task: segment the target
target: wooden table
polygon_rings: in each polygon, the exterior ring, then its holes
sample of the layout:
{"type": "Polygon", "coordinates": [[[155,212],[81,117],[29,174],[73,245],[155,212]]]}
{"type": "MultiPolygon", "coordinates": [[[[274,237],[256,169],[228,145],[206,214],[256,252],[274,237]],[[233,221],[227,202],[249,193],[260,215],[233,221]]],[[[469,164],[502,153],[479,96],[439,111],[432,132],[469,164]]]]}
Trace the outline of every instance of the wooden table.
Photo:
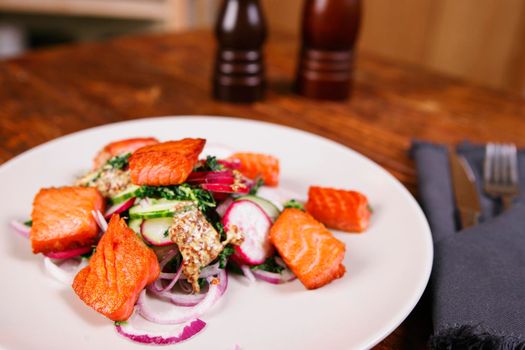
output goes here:
{"type": "MultiPolygon", "coordinates": [[[[521,98],[474,86],[408,65],[401,64],[365,53],[359,53],[355,78],[355,91],[351,100],[343,103],[313,101],[296,96],[290,92],[296,57],[296,42],[286,34],[270,38],[267,51],[269,87],[266,101],[250,105],[235,105],[213,101],[210,97],[210,78],[214,49],[213,37],[207,31],[125,38],[107,42],[62,47],[33,53],[17,59],[0,63],[0,163],[39,144],[71,132],[106,123],[151,116],[197,114],[234,116],[268,121],[303,129],[332,139],[355,149],[382,165],[417,195],[415,168],[407,153],[411,140],[416,138],[451,144],[466,139],[474,141],[505,141],[525,145],[525,101],[521,98]]],[[[378,345],[376,349],[422,348],[431,332],[429,302],[424,298],[409,317],[392,335],[378,345]]]]}

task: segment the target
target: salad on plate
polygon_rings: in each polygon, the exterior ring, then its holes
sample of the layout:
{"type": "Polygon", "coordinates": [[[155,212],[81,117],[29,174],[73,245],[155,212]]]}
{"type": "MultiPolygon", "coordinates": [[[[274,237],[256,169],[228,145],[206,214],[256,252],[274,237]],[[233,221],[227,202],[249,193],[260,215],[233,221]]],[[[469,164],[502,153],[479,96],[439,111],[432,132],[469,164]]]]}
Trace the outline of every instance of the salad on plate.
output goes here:
{"type": "Polygon", "coordinates": [[[43,254],[45,267],[53,277],[70,286],[85,304],[114,322],[118,333],[135,342],[150,344],[174,344],[193,337],[204,329],[205,322],[201,319],[227,291],[229,274],[239,274],[252,284],[257,280],[273,284],[282,284],[298,279],[306,289],[317,289],[345,275],[343,262],[346,248],[326,227],[348,232],[362,232],[367,229],[371,212],[366,196],[356,191],[310,186],[306,204],[289,197],[284,201],[266,193],[279,185],[279,160],[273,155],[248,152],[232,152],[226,157],[200,157],[206,143],[205,139],[195,138],[161,142],[151,137],[120,140],[108,144],[95,156],[91,170],[68,186],[41,189],[35,196],[30,220],[24,223],[13,221],[12,226],[29,240],[34,254],[43,254]]]}

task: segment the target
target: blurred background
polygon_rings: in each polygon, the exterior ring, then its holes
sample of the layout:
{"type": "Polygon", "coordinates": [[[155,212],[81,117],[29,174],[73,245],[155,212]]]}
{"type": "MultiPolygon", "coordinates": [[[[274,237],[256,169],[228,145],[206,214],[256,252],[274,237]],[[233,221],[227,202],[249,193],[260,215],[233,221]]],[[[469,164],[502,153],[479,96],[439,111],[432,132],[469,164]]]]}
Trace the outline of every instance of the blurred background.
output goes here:
{"type": "MultiPolygon", "coordinates": [[[[359,50],[392,58],[458,77],[482,85],[525,96],[525,0],[363,0],[364,10],[359,45],[359,50]]],[[[0,0],[0,60],[16,56],[33,49],[67,43],[90,40],[102,40],[114,36],[145,32],[176,31],[209,28],[213,26],[220,0],[0,0]]],[[[303,0],[262,0],[270,31],[270,38],[284,31],[298,35],[303,0]]]]}

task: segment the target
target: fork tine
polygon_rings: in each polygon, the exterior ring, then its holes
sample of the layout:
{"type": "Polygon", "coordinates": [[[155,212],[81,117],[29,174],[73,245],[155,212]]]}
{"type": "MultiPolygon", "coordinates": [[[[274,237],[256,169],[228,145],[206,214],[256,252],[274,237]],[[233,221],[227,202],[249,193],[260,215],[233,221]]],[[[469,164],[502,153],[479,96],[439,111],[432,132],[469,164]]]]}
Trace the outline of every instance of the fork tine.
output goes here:
{"type": "Polygon", "coordinates": [[[492,182],[493,180],[493,176],[492,172],[493,168],[493,144],[489,142],[486,146],[486,151],[484,165],[484,183],[487,184],[492,182]]]}
{"type": "Polygon", "coordinates": [[[494,148],[494,158],[493,163],[494,183],[499,184],[501,184],[502,180],[502,166],[503,168],[502,159],[502,150],[500,145],[495,143],[494,148]]]}
{"type": "Polygon", "coordinates": [[[519,181],[518,178],[518,174],[517,153],[517,149],[515,145],[510,143],[509,148],[510,168],[510,177],[511,181],[514,186],[518,186],[517,185],[519,181]]]}
{"type": "Polygon", "coordinates": [[[501,166],[502,174],[501,184],[505,186],[505,185],[509,185],[511,183],[510,174],[510,149],[508,145],[506,144],[502,144],[500,145],[501,155],[501,166]]]}

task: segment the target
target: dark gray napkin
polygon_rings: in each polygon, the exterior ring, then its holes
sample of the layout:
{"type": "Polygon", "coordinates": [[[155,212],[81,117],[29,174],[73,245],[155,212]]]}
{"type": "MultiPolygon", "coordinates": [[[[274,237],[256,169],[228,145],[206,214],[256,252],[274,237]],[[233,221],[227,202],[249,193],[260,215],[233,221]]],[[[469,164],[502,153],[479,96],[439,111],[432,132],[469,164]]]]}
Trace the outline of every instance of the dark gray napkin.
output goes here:
{"type": "Polygon", "coordinates": [[[432,298],[434,333],[430,343],[434,349],[525,349],[525,151],[519,151],[520,181],[521,193],[514,207],[505,213],[501,213],[501,203],[485,195],[482,190],[482,170],[484,147],[465,143],[458,146],[457,151],[466,158],[476,177],[483,211],[481,224],[458,232],[446,146],[414,141],[411,151],[418,171],[420,198],[432,230],[435,252],[433,270],[430,285],[432,298]]]}

